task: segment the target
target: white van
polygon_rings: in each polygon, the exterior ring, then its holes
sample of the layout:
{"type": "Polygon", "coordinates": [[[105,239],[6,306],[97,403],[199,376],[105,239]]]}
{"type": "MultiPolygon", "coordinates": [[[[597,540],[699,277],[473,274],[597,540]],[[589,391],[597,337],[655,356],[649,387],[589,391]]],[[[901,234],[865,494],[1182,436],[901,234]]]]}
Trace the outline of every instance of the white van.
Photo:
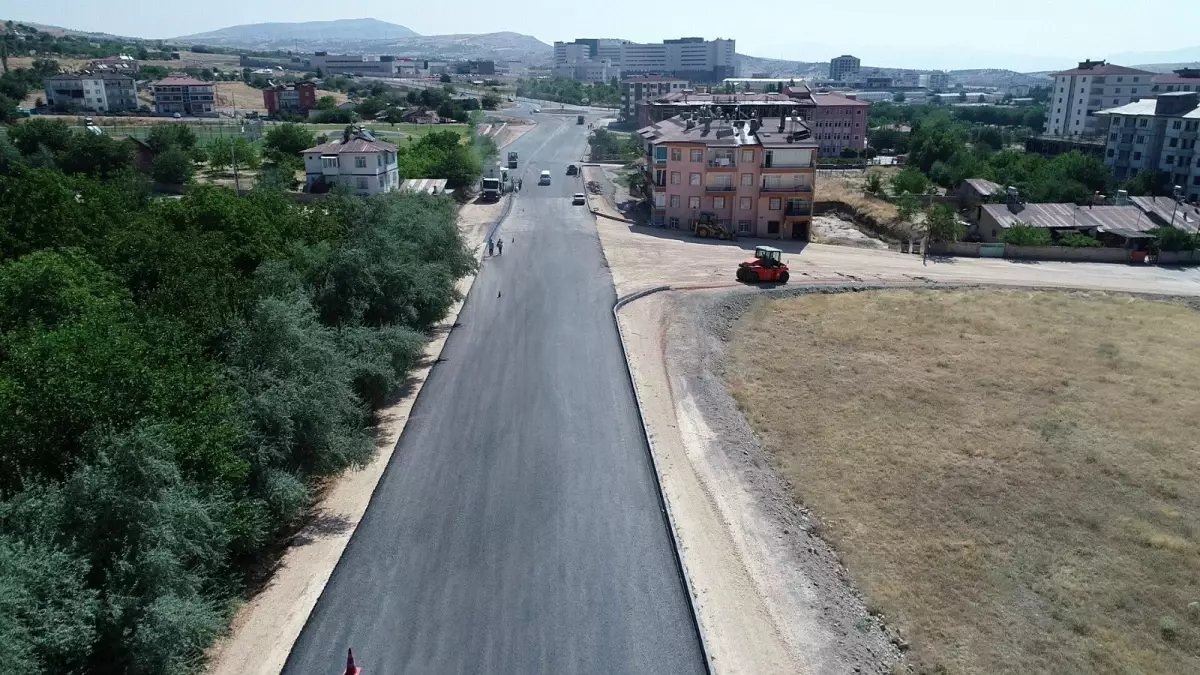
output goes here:
{"type": "Polygon", "coordinates": [[[540,174],[539,181],[539,185],[551,185],[551,174],[549,170],[543,170],[540,174]]]}

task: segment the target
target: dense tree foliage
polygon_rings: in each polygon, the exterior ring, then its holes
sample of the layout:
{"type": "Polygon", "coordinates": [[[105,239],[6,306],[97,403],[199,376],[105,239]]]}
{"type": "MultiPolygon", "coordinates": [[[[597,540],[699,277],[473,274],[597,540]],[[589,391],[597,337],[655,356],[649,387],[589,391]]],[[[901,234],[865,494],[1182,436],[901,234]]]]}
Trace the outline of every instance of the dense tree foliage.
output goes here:
{"type": "Polygon", "coordinates": [[[596,129],[589,138],[589,143],[591,147],[591,157],[592,161],[611,160],[618,160],[627,161],[636,159],[643,154],[640,138],[634,135],[616,133],[603,129],[596,129]]]}
{"type": "Polygon", "coordinates": [[[576,105],[594,105],[619,106],[621,93],[618,80],[614,78],[608,83],[587,84],[570,78],[539,78],[535,79],[522,79],[518,81],[516,92],[519,96],[576,105]]]}
{"type": "MultiPolygon", "coordinates": [[[[197,670],[202,652],[220,630],[245,578],[274,540],[304,513],[317,480],[370,459],[372,417],[420,356],[426,332],[455,301],[454,283],[474,265],[455,228],[455,205],[448,200],[417,193],[364,198],[332,196],[315,209],[298,205],[276,190],[256,189],[243,198],[224,188],[192,184],[180,200],[153,199],[132,171],[84,170],[75,152],[103,155],[111,139],[44,126],[36,139],[21,124],[0,145],[0,656],[0,660],[32,672],[97,673],[185,673],[197,670]]],[[[449,158],[472,149],[452,134],[421,141],[449,158]]],[[[172,138],[158,156],[185,155],[183,138],[172,138]]],[[[299,141],[279,136],[276,148],[299,141]]]]}

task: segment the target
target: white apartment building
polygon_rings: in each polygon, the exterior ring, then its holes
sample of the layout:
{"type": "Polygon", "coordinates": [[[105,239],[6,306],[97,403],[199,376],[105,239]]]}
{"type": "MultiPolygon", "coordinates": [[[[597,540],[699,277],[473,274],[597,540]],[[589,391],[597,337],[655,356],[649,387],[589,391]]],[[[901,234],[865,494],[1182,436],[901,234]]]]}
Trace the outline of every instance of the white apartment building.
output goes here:
{"type": "Polygon", "coordinates": [[[317,51],[309,60],[309,67],[323,76],[335,75],[349,73],[356,75],[371,75],[389,77],[393,76],[397,73],[398,65],[396,57],[386,55],[382,56],[374,55],[336,55],[321,51],[317,51]]]}
{"type": "Polygon", "coordinates": [[[725,39],[707,40],[695,37],[668,40],[658,43],[634,43],[629,41],[612,39],[578,39],[570,43],[555,42],[554,73],[573,78],[581,63],[608,61],[608,76],[651,75],[665,75],[705,82],[717,82],[737,75],[738,68],[735,41],[725,39]]]}
{"type": "Polygon", "coordinates": [[[1053,81],[1051,97],[1047,105],[1046,134],[1053,136],[1090,136],[1102,133],[1106,130],[1097,124],[1096,114],[1099,110],[1118,107],[1151,95],[1153,73],[1128,67],[1108,64],[1104,61],[1089,61],[1079,62],[1078,68],[1051,74],[1053,81]]]}
{"type": "Polygon", "coordinates": [[[306,177],[306,191],[324,192],[336,185],[344,185],[360,196],[393,191],[399,187],[397,149],[395,145],[375,140],[370,133],[358,129],[352,136],[325,143],[303,151],[306,177]]]}
{"type": "Polygon", "coordinates": [[[1120,180],[1129,178],[1144,170],[1158,170],[1170,175],[1171,185],[1181,187],[1181,195],[1191,202],[1200,201],[1200,154],[1195,147],[1200,134],[1200,92],[1171,92],[1161,94],[1155,99],[1144,99],[1099,112],[1100,127],[1108,132],[1104,162],[1113,168],[1114,177],[1120,180]]]}
{"type": "Polygon", "coordinates": [[[929,92],[942,92],[949,88],[949,74],[945,71],[934,71],[918,75],[918,86],[926,88],[929,92]]]}
{"type": "Polygon", "coordinates": [[[46,104],[53,109],[69,109],[77,107],[82,110],[101,113],[137,110],[138,105],[136,82],[131,74],[104,72],[95,73],[63,74],[46,78],[45,83],[46,104]]]}
{"type": "Polygon", "coordinates": [[[851,55],[842,55],[831,60],[830,64],[829,79],[834,80],[842,80],[849,76],[856,75],[860,72],[861,64],[861,60],[851,55]]]}
{"type": "Polygon", "coordinates": [[[624,121],[631,121],[636,119],[637,109],[637,102],[681,91],[689,88],[689,83],[686,79],[658,76],[636,76],[622,81],[620,118],[624,121]]]}

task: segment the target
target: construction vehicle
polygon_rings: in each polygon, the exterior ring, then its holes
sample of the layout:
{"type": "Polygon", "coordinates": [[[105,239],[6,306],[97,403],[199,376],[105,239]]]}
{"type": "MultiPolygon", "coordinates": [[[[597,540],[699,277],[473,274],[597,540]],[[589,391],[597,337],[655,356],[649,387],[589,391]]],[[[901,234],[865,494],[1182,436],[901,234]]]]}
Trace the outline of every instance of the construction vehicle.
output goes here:
{"type": "Polygon", "coordinates": [[[749,283],[765,282],[774,283],[786,283],[789,278],[789,268],[782,260],[782,250],[777,248],[768,246],[759,246],[755,248],[754,259],[740,263],[736,273],[736,277],[738,281],[749,283]]]}
{"type": "Polygon", "coordinates": [[[577,125],[583,125],[585,122],[585,116],[583,115],[578,115],[577,118],[577,125]]]}
{"type": "Polygon", "coordinates": [[[508,169],[516,169],[518,166],[518,153],[515,151],[509,151],[508,154],[508,169]]]}
{"type": "Polygon", "coordinates": [[[695,227],[695,233],[697,237],[704,238],[716,238],[722,240],[736,240],[736,233],[731,226],[719,222],[713,213],[701,213],[695,227]]]}
{"type": "Polygon", "coordinates": [[[502,184],[500,178],[488,177],[484,177],[481,181],[481,191],[483,199],[489,201],[498,201],[501,196],[502,184]]]}

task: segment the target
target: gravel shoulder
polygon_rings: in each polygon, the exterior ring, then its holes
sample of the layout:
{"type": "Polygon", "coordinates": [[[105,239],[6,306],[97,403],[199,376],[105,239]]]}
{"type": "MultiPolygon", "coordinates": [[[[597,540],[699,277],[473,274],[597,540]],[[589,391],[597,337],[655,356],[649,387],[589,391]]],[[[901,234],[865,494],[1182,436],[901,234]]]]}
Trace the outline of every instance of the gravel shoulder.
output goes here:
{"type": "MultiPolygon", "coordinates": [[[[409,418],[414,403],[442,350],[463,305],[459,300],[440,324],[434,328],[430,341],[426,344],[422,364],[410,374],[404,395],[390,406],[378,411],[380,422],[376,429],[377,453],[372,462],[360,469],[347,471],[329,483],[322,499],[314,508],[309,522],[291,540],[268,585],[239,608],[228,633],[209,650],[206,671],[212,675],[277,675],[282,669],[290,651],[365,511],[409,418]]],[[[458,226],[468,246],[480,256],[488,227],[501,214],[504,204],[502,200],[495,203],[469,203],[460,208],[458,226]]],[[[457,288],[464,300],[474,281],[474,275],[459,280],[457,288]]]]}

